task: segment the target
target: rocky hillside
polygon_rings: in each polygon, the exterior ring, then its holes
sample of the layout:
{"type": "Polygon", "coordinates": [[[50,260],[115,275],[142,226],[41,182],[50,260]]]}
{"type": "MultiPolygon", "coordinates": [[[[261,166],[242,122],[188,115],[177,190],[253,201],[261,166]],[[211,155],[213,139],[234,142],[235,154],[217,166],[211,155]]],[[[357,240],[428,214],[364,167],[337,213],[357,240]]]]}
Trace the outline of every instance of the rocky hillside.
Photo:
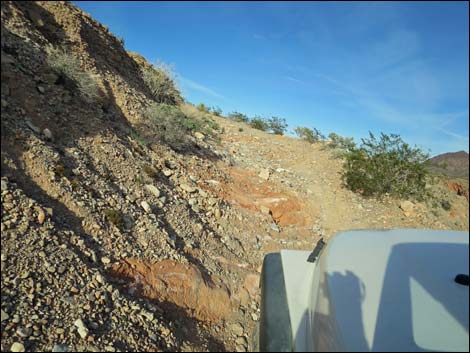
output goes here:
{"type": "Polygon", "coordinates": [[[434,172],[446,175],[452,177],[457,177],[464,178],[468,179],[469,175],[469,154],[463,150],[458,152],[441,154],[430,159],[429,160],[430,165],[430,170],[434,172]]]}
{"type": "Polygon", "coordinates": [[[155,100],[142,75],[142,69],[149,65],[140,55],[126,52],[118,38],[75,6],[65,2],[2,2],[1,63],[1,245],[1,336],[1,351],[123,351],[219,351],[251,349],[252,334],[259,317],[259,270],[265,254],[282,248],[311,249],[320,237],[326,238],[343,229],[407,227],[468,230],[468,186],[439,183],[437,204],[432,205],[387,199],[380,201],[365,199],[343,188],[340,175],[341,162],[321,146],[282,136],[271,135],[230,120],[201,113],[190,104],[178,107],[196,125],[210,124],[212,133],[195,131],[187,133],[184,148],[176,149],[166,145],[145,116],[145,111],[155,100]],[[96,81],[98,89],[93,99],[74,82],[61,77],[51,65],[50,48],[65,50],[78,61],[78,68],[96,81]]]}

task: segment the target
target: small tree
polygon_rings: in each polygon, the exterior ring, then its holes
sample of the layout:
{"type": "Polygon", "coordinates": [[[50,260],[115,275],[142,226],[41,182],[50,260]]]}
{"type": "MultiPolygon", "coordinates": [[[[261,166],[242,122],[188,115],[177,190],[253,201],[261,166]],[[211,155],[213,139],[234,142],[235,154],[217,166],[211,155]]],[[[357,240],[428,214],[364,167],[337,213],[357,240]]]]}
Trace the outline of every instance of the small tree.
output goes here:
{"type": "Polygon", "coordinates": [[[370,132],[369,138],[363,139],[360,147],[352,147],[345,155],[345,163],[343,175],[346,184],[351,190],[361,193],[365,196],[375,196],[379,197],[386,194],[407,198],[423,199],[426,194],[425,188],[428,172],[425,166],[428,155],[424,153],[417,147],[413,148],[403,141],[400,136],[395,134],[387,135],[382,133],[379,140],[370,132]]]}
{"type": "Polygon", "coordinates": [[[96,78],[96,76],[82,69],[81,66],[80,59],[64,48],[55,48],[49,45],[46,49],[48,55],[47,58],[47,63],[59,76],[58,82],[63,84],[70,89],[78,91],[88,102],[96,102],[101,99],[100,90],[96,78]]]}
{"type": "Polygon", "coordinates": [[[319,141],[325,139],[325,137],[318,129],[314,128],[313,130],[309,128],[305,127],[297,127],[294,131],[300,138],[305,140],[310,143],[318,142],[319,141]]]}
{"type": "Polygon", "coordinates": [[[288,124],[287,124],[285,119],[273,116],[268,120],[269,128],[273,133],[279,135],[283,135],[287,129],[288,124]]]}
{"type": "Polygon", "coordinates": [[[212,111],[213,114],[217,116],[221,116],[222,114],[222,109],[219,107],[212,107],[211,111],[212,111]]]}
{"type": "Polygon", "coordinates": [[[333,132],[329,134],[329,140],[328,147],[338,149],[348,150],[352,149],[355,145],[354,139],[352,138],[343,137],[333,132]]]}
{"type": "Polygon", "coordinates": [[[141,68],[141,71],[143,80],[149,89],[155,102],[173,105],[181,104],[183,101],[175,82],[175,75],[173,72],[173,68],[161,62],[157,62],[156,66],[146,66],[141,68]]]}
{"type": "Polygon", "coordinates": [[[178,107],[167,104],[157,104],[153,103],[144,111],[144,115],[152,124],[156,132],[156,136],[161,142],[166,144],[176,150],[180,149],[186,142],[186,135],[189,129],[188,120],[182,111],[178,107]]]}
{"type": "Polygon", "coordinates": [[[245,123],[249,122],[249,118],[245,114],[238,112],[233,112],[228,115],[229,118],[239,122],[245,122],[245,123]]]}
{"type": "Polygon", "coordinates": [[[253,118],[252,118],[249,124],[252,127],[259,130],[266,131],[268,130],[270,126],[268,121],[265,119],[258,116],[253,118]]]}
{"type": "Polygon", "coordinates": [[[208,107],[203,103],[200,103],[197,107],[198,110],[205,113],[209,113],[210,112],[208,107]]]}

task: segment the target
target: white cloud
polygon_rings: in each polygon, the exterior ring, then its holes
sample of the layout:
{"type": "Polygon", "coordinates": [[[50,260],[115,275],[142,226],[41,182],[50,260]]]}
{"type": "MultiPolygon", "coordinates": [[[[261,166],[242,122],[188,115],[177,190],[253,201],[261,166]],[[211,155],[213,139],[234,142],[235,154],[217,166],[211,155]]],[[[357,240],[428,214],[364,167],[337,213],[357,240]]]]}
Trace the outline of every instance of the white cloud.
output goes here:
{"type": "Polygon", "coordinates": [[[183,77],[183,76],[179,75],[179,80],[182,84],[182,85],[186,86],[191,89],[193,89],[208,95],[221,99],[225,99],[225,97],[224,96],[209,88],[203,85],[189,79],[183,77]]]}

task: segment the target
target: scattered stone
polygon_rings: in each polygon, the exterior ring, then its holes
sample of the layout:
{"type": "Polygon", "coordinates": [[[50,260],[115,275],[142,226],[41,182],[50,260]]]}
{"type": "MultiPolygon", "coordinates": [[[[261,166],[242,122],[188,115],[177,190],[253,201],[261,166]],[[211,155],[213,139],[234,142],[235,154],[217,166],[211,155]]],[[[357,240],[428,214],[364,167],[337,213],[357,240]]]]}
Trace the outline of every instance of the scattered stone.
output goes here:
{"type": "Polygon", "coordinates": [[[241,346],[245,346],[247,345],[247,341],[245,337],[238,337],[235,342],[236,344],[241,346]]]}
{"type": "Polygon", "coordinates": [[[25,352],[25,348],[23,344],[18,342],[16,342],[12,344],[11,349],[10,347],[11,352],[25,352]]]}
{"type": "Polygon", "coordinates": [[[196,138],[196,139],[200,140],[204,140],[205,139],[205,135],[200,132],[195,132],[194,135],[196,138]]]}
{"type": "Polygon", "coordinates": [[[87,327],[85,325],[82,319],[77,319],[74,323],[74,324],[77,328],[77,332],[78,332],[81,338],[86,338],[88,335],[89,331],[87,327]]]}
{"type": "Polygon", "coordinates": [[[26,125],[33,131],[37,133],[40,133],[41,129],[36,126],[29,121],[26,121],[26,125]]]}
{"type": "Polygon", "coordinates": [[[1,180],[1,191],[6,191],[8,189],[7,182],[5,180],[1,180]]]}
{"type": "Polygon", "coordinates": [[[180,188],[185,191],[189,193],[193,193],[197,191],[197,188],[193,186],[186,184],[182,183],[184,184],[180,184],[180,188]]]}
{"type": "Polygon", "coordinates": [[[261,213],[266,215],[270,215],[271,212],[269,208],[265,206],[261,205],[260,208],[261,213]]]}
{"type": "Polygon", "coordinates": [[[32,333],[32,329],[30,328],[22,327],[18,327],[16,331],[16,334],[21,337],[24,338],[25,338],[29,337],[32,333]]]}
{"type": "Polygon", "coordinates": [[[169,169],[165,169],[164,171],[163,169],[163,174],[167,177],[169,177],[173,175],[174,173],[173,171],[169,169]]]}
{"type": "Polygon", "coordinates": [[[280,232],[280,230],[278,226],[276,225],[278,224],[272,223],[270,225],[270,229],[276,232],[280,232]]]}
{"type": "Polygon", "coordinates": [[[37,90],[42,94],[44,94],[46,90],[45,89],[43,86],[37,86],[37,90]]]}
{"type": "Polygon", "coordinates": [[[104,265],[105,263],[105,265],[110,263],[111,262],[110,258],[106,257],[102,257],[101,260],[104,265]]]}
{"type": "Polygon", "coordinates": [[[143,201],[141,203],[142,208],[144,209],[146,213],[151,213],[152,211],[152,210],[149,204],[147,203],[149,202],[143,201]]]}
{"type": "Polygon", "coordinates": [[[414,213],[415,207],[414,203],[410,201],[406,200],[401,202],[399,207],[401,208],[403,212],[406,217],[409,217],[414,213]]]}
{"type": "Polygon", "coordinates": [[[9,315],[3,310],[1,310],[1,322],[2,322],[9,319],[9,315]]]}
{"type": "Polygon", "coordinates": [[[264,169],[259,173],[259,177],[265,180],[268,180],[270,176],[270,171],[267,167],[266,169],[264,169]]]}
{"type": "Polygon", "coordinates": [[[37,219],[39,224],[42,225],[44,222],[46,217],[45,212],[41,209],[43,208],[37,207],[36,209],[38,213],[37,219]]]}
{"type": "Polygon", "coordinates": [[[220,219],[221,217],[221,210],[218,208],[217,207],[214,211],[214,215],[216,219],[220,219]]]}
{"type": "Polygon", "coordinates": [[[239,323],[233,323],[235,324],[231,324],[229,330],[236,336],[242,336],[244,332],[244,330],[243,326],[239,323]]]}
{"type": "Polygon", "coordinates": [[[53,347],[52,352],[70,352],[70,347],[68,345],[64,344],[55,344],[53,347]]]}
{"type": "Polygon", "coordinates": [[[159,189],[153,185],[149,184],[147,184],[146,186],[145,184],[145,189],[156,197],[159,198],[161,193],[159,189]]]}
{"type": "Polygon", "coordinates": [[[256,313],[252,313],[251,316],[253,321],[258,321],[258,315],[256,313]]]}
{"type": "Polygon", "coordinates": [[[46,127],[43,131],[43,135],[49,140],[53,140],[53,136],[51,131],[47,128],[46,127]]]}

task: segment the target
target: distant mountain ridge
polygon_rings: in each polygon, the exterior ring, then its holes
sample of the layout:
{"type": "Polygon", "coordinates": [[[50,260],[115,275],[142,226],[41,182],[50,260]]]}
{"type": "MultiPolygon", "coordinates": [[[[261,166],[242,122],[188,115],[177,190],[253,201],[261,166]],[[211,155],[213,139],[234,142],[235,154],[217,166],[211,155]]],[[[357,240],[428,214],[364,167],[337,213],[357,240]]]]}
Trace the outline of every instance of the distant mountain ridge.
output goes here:
{"type": "Polygon", "coordinates": [[[441,173],[453,177],[458,177],[469,178],[469,154],[464,151],[459,151],[457,152],[452,152],[441,154],[429,159],[428,161],[430,165],[429,169],[433,172],[437,173],[441,173]]]}

